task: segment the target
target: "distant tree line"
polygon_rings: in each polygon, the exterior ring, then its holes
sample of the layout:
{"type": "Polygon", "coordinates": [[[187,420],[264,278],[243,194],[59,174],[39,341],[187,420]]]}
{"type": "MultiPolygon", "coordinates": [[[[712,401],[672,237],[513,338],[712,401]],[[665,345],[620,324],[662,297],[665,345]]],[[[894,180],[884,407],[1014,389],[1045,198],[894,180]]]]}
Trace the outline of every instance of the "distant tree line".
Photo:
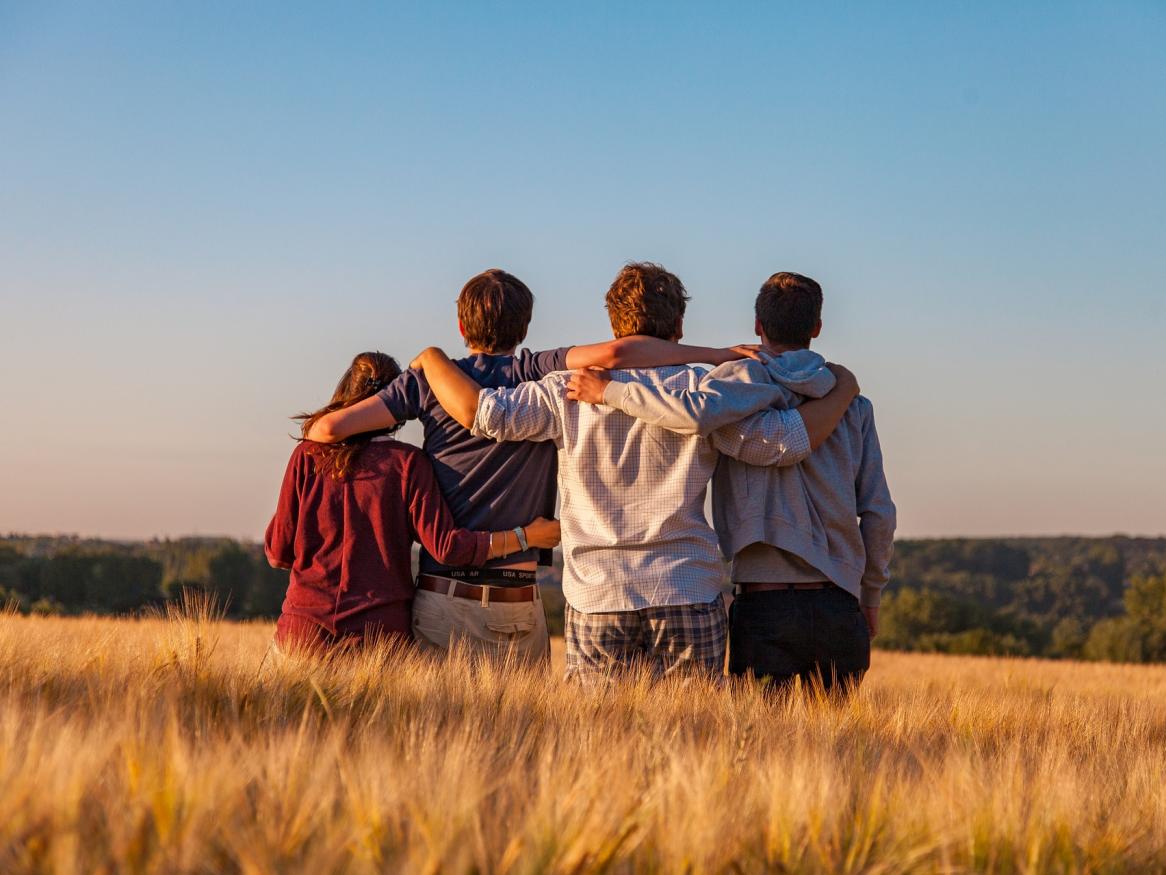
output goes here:
{"type": "MultiPolygon", "coordinates": [[[[890,649],[951,653],[1007,655],[1142,662],[1166,660],[1166,539],[1103,538],[948,539],[899,541],[892,567],[892,581],[885,597],[879,646],[890,649]]],[[[132,614],[179,597],[185,588],[213,593],[233,618],[276,617],[287,585],[287,572],[269,568],[259,546],[223,538],[189,538],[128,543],[72,538],[12,536],[0,539],[0,602],[22,612],[75,614],[86,613],[132,614]]],[[[561,565],[545,571],[543,592],[551,631],[562,630],[561,565]]]]}
{"type": "Polygon", "coordinates": [[[1098,538],[957,539],[898,542],[892,568],[893,581],[884,598],[883,627],[878,642],[883,648],[934,652],[1008,655],[1138,662],[1166,660],[1166,539],[1098,538]]]}
{"type": "Polygon", "coordinates": [[[259,546],[224,538],[190,538],[127,543],[73,538],[12,536],[0,540],[0,602],[23,612],[66,614],[95,613],[131,614],[181,597],[184,588],[212,593],[232,618],[269,617],[278,615],[287,583],[287,572],[270,568],[259,546]]]}

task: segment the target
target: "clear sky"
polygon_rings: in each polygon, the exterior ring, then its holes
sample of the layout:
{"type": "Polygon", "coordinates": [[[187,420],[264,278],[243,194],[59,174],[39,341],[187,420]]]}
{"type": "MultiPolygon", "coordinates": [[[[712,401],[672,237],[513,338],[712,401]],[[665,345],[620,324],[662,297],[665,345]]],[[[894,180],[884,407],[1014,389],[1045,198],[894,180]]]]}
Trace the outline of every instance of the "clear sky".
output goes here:
{"type": "Polygon", "coordinates": [[[291,444],[289,414],[322,404],[353,353],[377,347],[406,360],[428,343],[459,349],[453,300],[467,276],[500,265],[524,277],[538,298],[528,345],[542,348],[609,337],[601,296],[623,261],[656,259],[680,275],[693,295],[685,331],[694,343],[750,341],[754,293],[773,270],[797,270],[821,280],[826,296],[821,351],[855,370],[875,406],[903,535],[1166,532],[1166,7],[1161,3],[812,4],[421,4],[414,6],[264,3],[0,4],[0,529],[135,537],[192,533],[261,536],[291,444]]]}

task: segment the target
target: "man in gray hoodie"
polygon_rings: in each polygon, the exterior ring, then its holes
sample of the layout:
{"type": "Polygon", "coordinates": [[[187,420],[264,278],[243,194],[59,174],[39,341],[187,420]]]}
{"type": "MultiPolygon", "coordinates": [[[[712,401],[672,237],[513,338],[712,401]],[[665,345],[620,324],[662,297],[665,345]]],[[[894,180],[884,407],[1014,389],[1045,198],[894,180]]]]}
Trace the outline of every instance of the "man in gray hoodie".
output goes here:
{"type": "Polygon", "coordinates": [[[723,554],[732,561],[732,578],[738,593],[730,612],[730,672],[766,677],[782,687],[795,681],[848,690],[855,688],[869,666],[871,638],[877,633],[880,595],[888,580],[896,516],[885,477],[871,402],[858,395],[828,440],[797,465],[756,467],[734,457],[748,423],[724,427],[726,440],[711,429],[745,384],[775,385],[782,390],[775,407],[788,409],[829,392],[836,380],[822,357],[808,348],[821,331],[822,288],[810,278],[791,273],[776,273],[762,287],[756,301],[756,330],[768,355],[764,363],[749,360],[722,365],[708,374],[697,389],[671,390],[659,385],[610,381],[602,371],[577,371],[570,385],[570,398],[612,406],[644,421],[682,434],[710,434],[722,455],[714,477],[713,518],[723,554]]]}

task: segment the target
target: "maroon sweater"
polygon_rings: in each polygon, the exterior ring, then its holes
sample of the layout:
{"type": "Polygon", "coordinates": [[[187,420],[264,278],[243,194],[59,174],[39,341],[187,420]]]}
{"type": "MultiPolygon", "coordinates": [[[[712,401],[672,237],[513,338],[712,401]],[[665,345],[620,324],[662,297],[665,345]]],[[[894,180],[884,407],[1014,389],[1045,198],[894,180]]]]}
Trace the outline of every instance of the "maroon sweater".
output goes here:
{"type": "Polygon", "coordinates": [[[317,470],[318,457],[312,455],[313,443],[301,442],[293,452],[285,473],[277,509],[264,537],[267,558],[274,566],[290,568],[290,582],[282,610],[285,616],[311,621],[336,636],[362,633],[366,619],[374,617],[384,632],[410,633],[409,612],[414,591],[411,569],[411,545],[416,540],[448,566],[481,565],[488,559],[489,534],[455,528],[427,455],[419,448],[393,440],[372,440],[361,450],[348,477],[340,480],[317,470]]]}

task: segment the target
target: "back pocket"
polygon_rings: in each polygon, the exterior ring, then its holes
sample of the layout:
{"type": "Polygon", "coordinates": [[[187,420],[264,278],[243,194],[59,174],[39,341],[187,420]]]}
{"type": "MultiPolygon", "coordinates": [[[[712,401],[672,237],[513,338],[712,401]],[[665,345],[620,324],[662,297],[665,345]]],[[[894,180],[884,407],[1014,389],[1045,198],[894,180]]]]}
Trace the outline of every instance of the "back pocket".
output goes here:
{"type": "Polygon", "coordinates": [[[517,638],[531,633],[534,629],[535,624],[531,621],[526,621],[508,622],[488,620],[486,624],[487,629],[497,635],[509,638],[517,638]]]}

